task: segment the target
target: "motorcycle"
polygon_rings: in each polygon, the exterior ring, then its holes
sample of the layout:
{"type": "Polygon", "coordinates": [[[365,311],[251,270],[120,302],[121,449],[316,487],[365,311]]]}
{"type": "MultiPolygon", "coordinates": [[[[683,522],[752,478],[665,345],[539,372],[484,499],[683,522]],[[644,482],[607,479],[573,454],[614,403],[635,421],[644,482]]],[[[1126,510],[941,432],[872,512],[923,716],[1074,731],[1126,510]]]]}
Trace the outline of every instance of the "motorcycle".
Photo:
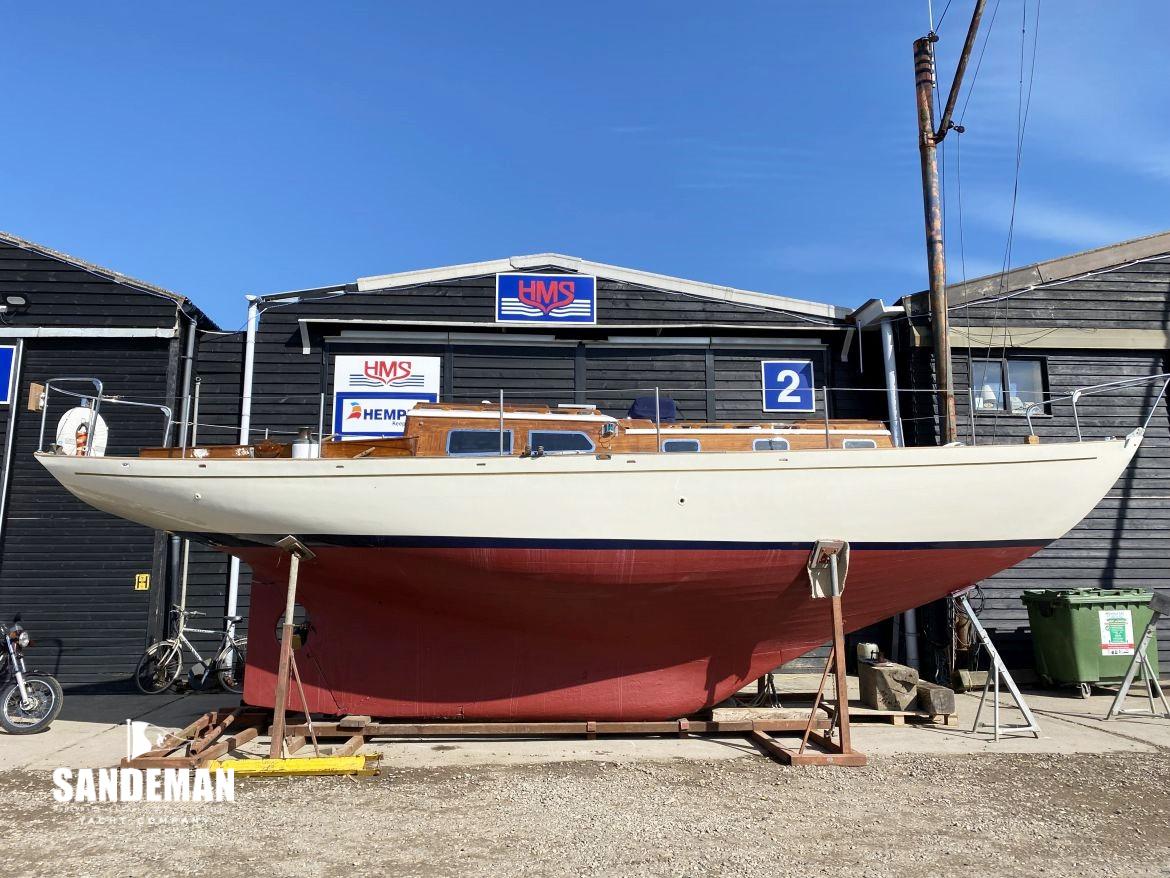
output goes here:
{"type": "Polygon", "coordinates": [[[28,673],[24,658],[24,650],[32,644],[30,636],[21,624],[19,614],[11,625],[0,624],[0,636],[5,646],[0,652],[0,727],[10,734],[18,735],[35,733],[47,729],[60,713],[63,701],[63,692],[57,680],[48,674],[28,673]]]}

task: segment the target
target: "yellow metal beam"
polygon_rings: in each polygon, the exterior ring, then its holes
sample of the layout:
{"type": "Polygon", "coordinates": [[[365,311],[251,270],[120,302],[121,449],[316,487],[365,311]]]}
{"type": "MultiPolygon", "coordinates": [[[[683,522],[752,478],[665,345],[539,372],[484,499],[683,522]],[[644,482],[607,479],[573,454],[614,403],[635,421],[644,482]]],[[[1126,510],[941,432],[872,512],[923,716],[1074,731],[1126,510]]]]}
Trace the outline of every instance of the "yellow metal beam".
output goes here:
{"type": "Polygon", "coordinates": [[[207,767],[213,772],[217,769],[233,770],[236,776],[259,777],[277,777],[327,775],[348,775],[352,774],[371,775],[379,773],[377,762],[382,758],[380,753],[353,756],[334,756],[291,758],[236,759],[212,760],[207,767]]]}

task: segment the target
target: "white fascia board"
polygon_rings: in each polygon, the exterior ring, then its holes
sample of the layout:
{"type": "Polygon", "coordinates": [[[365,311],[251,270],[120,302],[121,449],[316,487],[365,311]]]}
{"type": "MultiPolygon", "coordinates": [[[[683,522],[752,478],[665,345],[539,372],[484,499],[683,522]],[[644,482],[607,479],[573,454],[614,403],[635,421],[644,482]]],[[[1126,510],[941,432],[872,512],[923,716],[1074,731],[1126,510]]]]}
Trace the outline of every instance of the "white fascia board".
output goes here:
{"type": "Polygon", "coordinates": [[[379,291],[459,279],[541,268],[555,268],[677,293],[756,307],[771,311],[786,311],[831,319],[846,319],[851,311],[844,307],[735,288],[590,261],[555,253],[544,253],[361,278],[357,280],[358,292],[379,291]]]}
{"type": "Polygon", "coordinates": [[[108,327],[14,327],[0,327],[0,338],[174,338],[178,332],[177,327],[163,328],[131,327],[114,328],[108,327]]]}
{"type": "Polygon", "coordinates": [[[865,329],[882,321],[905,315],[905,308],[901,306],[887,306],[882,299],[871,299],[853,312],[852,317],[858,328],[865,329]]]}

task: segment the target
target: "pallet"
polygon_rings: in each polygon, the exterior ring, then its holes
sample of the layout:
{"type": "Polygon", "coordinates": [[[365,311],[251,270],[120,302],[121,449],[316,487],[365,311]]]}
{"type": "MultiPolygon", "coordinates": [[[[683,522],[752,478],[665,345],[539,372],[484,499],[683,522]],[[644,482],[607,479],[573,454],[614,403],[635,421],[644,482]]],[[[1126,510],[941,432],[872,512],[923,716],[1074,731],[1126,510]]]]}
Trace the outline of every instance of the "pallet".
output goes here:
{"type": "MultiPolygon", "coordinates": [[[[950,725],[952,719],[957,719],[957,714],[932,714],[921,711],[908,711],[886,710],[850,705],[849,714],[852,721],[856,723],[885,723],[896,726],[902,726],[908,723],[920,724],[950,725]]],[[[832,713],[834,706],[834,702],[826,702],[825,707],[832,713]]]]}

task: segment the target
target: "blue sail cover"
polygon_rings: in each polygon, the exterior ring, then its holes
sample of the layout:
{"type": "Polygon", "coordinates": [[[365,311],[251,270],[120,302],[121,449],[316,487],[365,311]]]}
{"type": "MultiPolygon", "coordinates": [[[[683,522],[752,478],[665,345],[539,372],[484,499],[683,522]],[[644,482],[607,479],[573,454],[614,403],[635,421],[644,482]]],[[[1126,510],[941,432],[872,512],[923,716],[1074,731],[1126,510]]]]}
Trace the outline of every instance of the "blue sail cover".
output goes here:
{"type": "MultiPolygon", "coordinates": [[[[636,397],[628,412],[628,417],[636,419],[647,419],[653,421],[655,417],[655,397],[636,397]]],[[[663,423],[677,421],[677,406],[671,397],[660,396],[658,402],[659,415],[663,423]]]]}

